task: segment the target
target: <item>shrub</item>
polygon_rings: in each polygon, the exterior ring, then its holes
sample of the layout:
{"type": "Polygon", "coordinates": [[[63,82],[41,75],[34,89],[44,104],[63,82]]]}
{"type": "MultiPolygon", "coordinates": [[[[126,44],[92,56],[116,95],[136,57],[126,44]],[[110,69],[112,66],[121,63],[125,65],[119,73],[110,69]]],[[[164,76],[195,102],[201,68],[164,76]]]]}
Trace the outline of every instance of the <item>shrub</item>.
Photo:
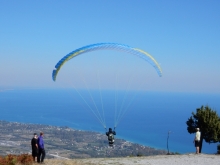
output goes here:
{"type": "Polygon", "coordinates": [[[26,154],[16,155],[12,155],[10,154],[4,157],[0,157],[0,165],[16,165],[20,164],[25,165],[31,165],[33,164],[33,160],[31,155],[26,154]]]}
{"type": "Polygon", "coordinates": [[[22,164],[27,165],[31,165],[33,163],[33,159],[31,155],[26,154],[22,154],[22,155],[17,156],[17,161],[22,164]]]}
{"type": "Polygon", "coordinates": [[[137,157],[140,157],[144,155],[140,153],[139,153],[138,152],[137,157]]]}
{"type": "Polygon", "coordinates": [[[6,164],[6,160],[2,157],[0,157],[0,165],[5,165],[6,164]]]}
{"type": "Polygon", "coordinates": [[[5,158],[7,165],[15,165],[17,162],[16,155],[10,155],[10,154],[5,157],[5,158]]]}

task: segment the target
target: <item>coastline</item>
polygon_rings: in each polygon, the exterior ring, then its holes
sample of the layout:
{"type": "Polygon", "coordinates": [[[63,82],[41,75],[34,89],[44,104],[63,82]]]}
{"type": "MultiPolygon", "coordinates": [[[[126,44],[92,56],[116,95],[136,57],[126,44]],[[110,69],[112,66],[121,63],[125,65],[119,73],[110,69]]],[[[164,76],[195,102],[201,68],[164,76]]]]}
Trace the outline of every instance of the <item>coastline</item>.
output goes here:
{"type": "MultiPolygon", "coordinates": [[[[172,131],[169,140],[169,148],[171,152],[177,152],[182,154],[190,152],[194,152],[195,148],[192,142],[193,136],[187,132],[185,123],[187,119],[195,109],[205,101],[216,108],[220,106],[219,102],[216,102],[220,97],[212,97],[203,95],[173,94],[166,95],[162,93],[159,98],[157,93],[151,92],[145,94],[143,97],[139,99],[135,107],[135,111],[130,110],[128,114],[123,119],[123,120],[117,128],[117,134],[116,138],[126,139],[128,141],[151,147],[153,148],[167,150],[167,131],[172,131]],[[168,114],[175,116],[171,118],[168,114]],[[186,104],[187,100],[191,100],[190,101],[186,104]],[[187,109],[183,108],[187,106],[187,109]]],[[[105,130],[101,127],[94,116],[83,109],[82,106],[75,102],[70,101],[69,96],[65,91],[59,90],[38,90],[29,89],[25,90],[17,90],[1,92],[0,95],[1,113],[1,120],[24,123],[43,124],[57,126],[67,126],[73,129],[98,132],[104,134],[105,130]]],[[[214,154],[216,151],[216,144],[212,144],[204,143],[203,150],[202,152],[209,154],[214,154]]],[[[108,123],[112,121],[110,118],[107,118],[108,123]]],[[[112,126],[112,124],[110,123],[106,125],[112,126]]],[[[108,107],[107,111],[112,109],[108,107]]]]}
{"type": "Polygon", "coordinates": [[[136,156],[163,155],[167,153],[167,152],[163,150],[159,150],[146,146],[134,143],[129,142],[123,139],[117,139],[115,142],[113,147],[109,147],[108,142],[106,135],[95,132],[85,131],[72,129],[69,127],[64,126],[62,127],[58,127],[49,125],[37,124],[30,124],[14,122],[0,121],[0,132],[1,130],[0,142],[1,150],[0,155],[16,154],[27,153],[31,153],[30,149],[30,139],[32,139],[34,133],[44,132],[45,148],[47,152],[47,158],[53,158],[57,156],[64,158],[72,159],[89,158],[102,158],[117,157],[136,156]]]}

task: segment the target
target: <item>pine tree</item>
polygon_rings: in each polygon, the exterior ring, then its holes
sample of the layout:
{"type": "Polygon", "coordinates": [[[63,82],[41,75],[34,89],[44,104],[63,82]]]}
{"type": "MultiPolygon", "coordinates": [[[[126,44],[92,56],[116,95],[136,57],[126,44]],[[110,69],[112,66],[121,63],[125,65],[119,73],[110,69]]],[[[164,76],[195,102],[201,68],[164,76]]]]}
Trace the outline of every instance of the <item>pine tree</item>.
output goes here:
{"type": "Polygon", "coordinates": [[[190,117],[186,123],[188,127],[187,128],[187,129],[190,134],[196,132],[196,128],[200,128],[201,133],[200,144],[200,152],[201,154],[203,139],[208,143],[215,143],[220,141],[220,119],[216,111],[215,111],[208,107],[210,106],[202,106],[196,110],[196,113],[192,112],[192,116],[190,117]]]}

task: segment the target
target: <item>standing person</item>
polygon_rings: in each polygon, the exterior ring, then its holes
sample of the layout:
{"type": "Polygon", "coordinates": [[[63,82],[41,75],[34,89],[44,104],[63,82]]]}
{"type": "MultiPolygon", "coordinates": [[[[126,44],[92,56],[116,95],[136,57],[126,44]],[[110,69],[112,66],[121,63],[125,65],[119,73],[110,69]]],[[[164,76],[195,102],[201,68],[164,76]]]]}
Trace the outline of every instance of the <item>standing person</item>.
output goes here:
{"type": "Polygon", "coordinates": [[[43,163],[45,156],[44,142],[43,137],[44,133],[42,132],[41,131],[40,136],[38,139],[38,151],[37,162],[39,163],[43,163]]]}
{"type": "Polygon", "coordinates": [[[116,132],[111,129],[113,128],[109,128],[109,130],[110,131],[106,132],[107,137],[108,135],[109,146],[112,147],[114,143],[114,135],[116,135],[116,132]]]}
{"type": "Polygon", "coordinates": [[[32,155],[34,163],[36,160],[35,160],[38,154],[38,148],[37,139],[37,135],[35,132],[34,135],[31,141],[32,151],[32,155]]]}
{"type": "Polygon", "coordinates": [[[200,138],[201,134],[199,130],[201,129],[197,128],[196,127],[196,131],[197,131],[195,135],[194,141],[193,141],[195,144],[196,150],[196,154],[199,154],[200,140],[200,138]]]}

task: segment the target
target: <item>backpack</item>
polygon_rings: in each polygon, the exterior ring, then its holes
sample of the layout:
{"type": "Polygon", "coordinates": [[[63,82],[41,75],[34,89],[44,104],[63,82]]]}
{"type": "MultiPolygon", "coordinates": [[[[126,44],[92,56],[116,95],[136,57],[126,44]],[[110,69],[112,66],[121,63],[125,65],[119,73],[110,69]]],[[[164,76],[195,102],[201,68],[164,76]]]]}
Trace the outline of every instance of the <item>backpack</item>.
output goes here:
{"type": "Polygon", "coordinates": [[[108,136],[108,140],[111,141],[114,139],[114,136],[111,132],[108,136]]]}

